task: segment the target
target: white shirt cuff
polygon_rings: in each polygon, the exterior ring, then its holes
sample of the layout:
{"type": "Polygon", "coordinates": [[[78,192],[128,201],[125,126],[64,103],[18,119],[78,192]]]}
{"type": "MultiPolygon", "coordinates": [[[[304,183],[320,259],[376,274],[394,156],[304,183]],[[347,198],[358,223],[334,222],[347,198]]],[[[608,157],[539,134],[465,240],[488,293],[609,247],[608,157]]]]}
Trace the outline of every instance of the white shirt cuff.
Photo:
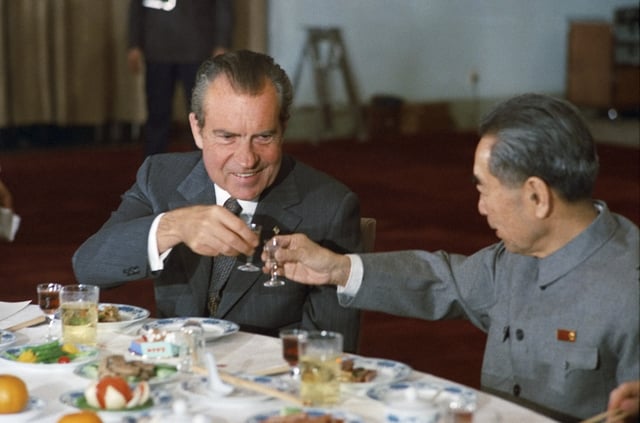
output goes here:
{"type": "Polygon", "coordinates": [[[157,229],[160,220],[164,213],[161,213],[156,217],[152,223],[149,233],[148,238],[148,259],[151,272],[163,270],[164,266],[164,259],[168,256],[172,249],[170,248],[160,255],[157,246],[157,229]]]}
{"type": "Polygon", "coordinates": [[[345,295],[350,297],[354,297],[359,290],[362,282],[363,274],[363,264],[361,259],[359,255],[355,254],[347,254],[346,256],[350,259],[351,265],[350,270],[349,277],[345,286],[344,287],[340,286],[337,287],[337,293],[340,295],[345,295]]]}

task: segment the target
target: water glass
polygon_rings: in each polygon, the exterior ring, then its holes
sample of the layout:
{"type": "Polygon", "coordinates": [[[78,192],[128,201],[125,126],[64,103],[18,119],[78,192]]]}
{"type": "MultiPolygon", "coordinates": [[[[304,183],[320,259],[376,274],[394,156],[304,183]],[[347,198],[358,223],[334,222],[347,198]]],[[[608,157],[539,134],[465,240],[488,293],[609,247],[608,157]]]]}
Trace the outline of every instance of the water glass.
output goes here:
{"type": "Polygon", "coordinates": [[[98,307],[99,295],[99,287],[94,285],[80,284],[63,286],[60,292],[60,299],[61,309],[60,316],[62,324],[62,338],[65,343],[80,344],[95,346],[97,342],[98,307]]]}
{"type": "Polygon", "coordinates": [[[340,333],[329,331],[310,331],[307,336],[307,341],[301,345],[299,362],[300,370],[300,393],[301,399],[305,405],[314,406],[330,406],[337,403],[340,399],[340,387],[341,359],[343,351],[343,338],[340,333]]]}

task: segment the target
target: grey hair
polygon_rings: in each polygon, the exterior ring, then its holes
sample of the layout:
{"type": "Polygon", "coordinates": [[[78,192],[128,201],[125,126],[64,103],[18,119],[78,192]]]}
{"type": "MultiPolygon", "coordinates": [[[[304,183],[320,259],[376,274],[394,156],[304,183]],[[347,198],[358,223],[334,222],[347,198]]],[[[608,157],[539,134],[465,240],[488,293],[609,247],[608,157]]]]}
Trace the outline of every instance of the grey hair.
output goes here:
{"type": "Polygon", "coordinates": [[[279,113],[279,121],[284,127],[290,116],[290,109],[293,99],[293,89],[289,78],[284,70],[270,56],[246,50],[241,50],[226,53],[204,61],[200,66],[197,72],[195,85],[191,97],[191,111],[195,114],[199,127],[203,128],[205,123],[204,100],[208,86],[213,81],[220,75],[224,74],[228,79],[236,92],[252,95],[257,95],[264,89],[266,80],[271,81],[276,88],[280,108],[279,113]]]}
{"type": "Polygon", "coordinates": [[[599,167],[599,162],[594,140],[584,120],[575,106],[564,100],[541,94],[522,94],[499,104],[482,119],[479,128],[479,136],[492,135],[496,137],[496,142],[492,147],[489,162],[489,171],[504,184],[512,187],[519,186],[532,176],[539,177],[568,202],[591,198],[599,167]]]}

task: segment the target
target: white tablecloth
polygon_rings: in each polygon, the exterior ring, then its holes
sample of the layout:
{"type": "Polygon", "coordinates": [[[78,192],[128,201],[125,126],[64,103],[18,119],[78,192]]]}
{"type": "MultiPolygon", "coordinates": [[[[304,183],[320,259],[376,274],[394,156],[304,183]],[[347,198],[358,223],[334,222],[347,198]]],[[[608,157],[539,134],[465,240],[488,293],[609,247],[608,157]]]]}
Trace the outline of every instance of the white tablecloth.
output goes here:
{"type": "MultiPolygon", "coordinates": [[[[87,379],[73,373],[73,367],[61,365],[54,370],[42,370],[34,366],[19,366],[6,360],[0,360],[0,373],[16,374],[26,382],[31,395],[46,401],[45,409],[30,421],[47,422],[55,423],[60,416],[77,410],[60,402],[59,398],[64,392],[84,389],[89,383],[87,379]]],[[[284,364],[281,355],[281,344],[279,339],[246,333],[240,332],[207,343],[207,350],[213,353],[219,366],[230,372],[243,371],[248,373],[284,364]]],[[[235,422],[244,422],[250,417],[260,413],[280,409],[287,404],[279,400],[269,400],[235,403],[228,403],[223,399],[190,404],[190,411],[201,412],[211,417],[212,423],[235,422]]],[[[541,422],[553,422],[547,418],[505,400],[479,392],[476,411],[474,415],[473,423],[541,422]]],[[[363,393],[350,396],[343,395],[341,402],[336,408],[360,416],[364,422],[384,422],[384,404],[371,399],[363,393]]],[[[99,332],[99,344],[102,354],[125,354],[134,335],[120,332],[99,332]]],[[[46,325],[24,329],[16,333],[17,337],[15,345],[33,343],[43,339],[46,333],[46,325]]],[[[440,378],[413,370],[409,380],[430,379],[443,382],[440,378]]],[[[176,398],[181,395],[179,383],[168,385],[166,389],[176,389],[176,398]]]]}

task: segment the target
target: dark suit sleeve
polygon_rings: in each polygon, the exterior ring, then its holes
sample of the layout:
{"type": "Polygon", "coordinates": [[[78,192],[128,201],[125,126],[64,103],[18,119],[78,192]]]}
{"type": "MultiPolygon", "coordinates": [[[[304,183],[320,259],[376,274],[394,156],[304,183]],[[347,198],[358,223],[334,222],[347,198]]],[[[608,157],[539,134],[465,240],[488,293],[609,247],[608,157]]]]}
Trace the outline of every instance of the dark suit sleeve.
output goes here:
{"type": "MultiPolygon", "coordinates": [[[[348,352],[356,352],[359,338],[360,318],[360,310],[353,308],[346,308],[339,305],[335,287],[324,286],[326,287],[314,287],[307,299],[304,309],[302,327],[309,329],[319,329],[336,331],[342,333],[344,338],[344,350],[348,352]]],[[[359,200],[353,192],[348,192],[337,207],[329,225],[329,232],[324,240],[319,241],[323,246],[340,253],[361,252],[359,200]]]]}

